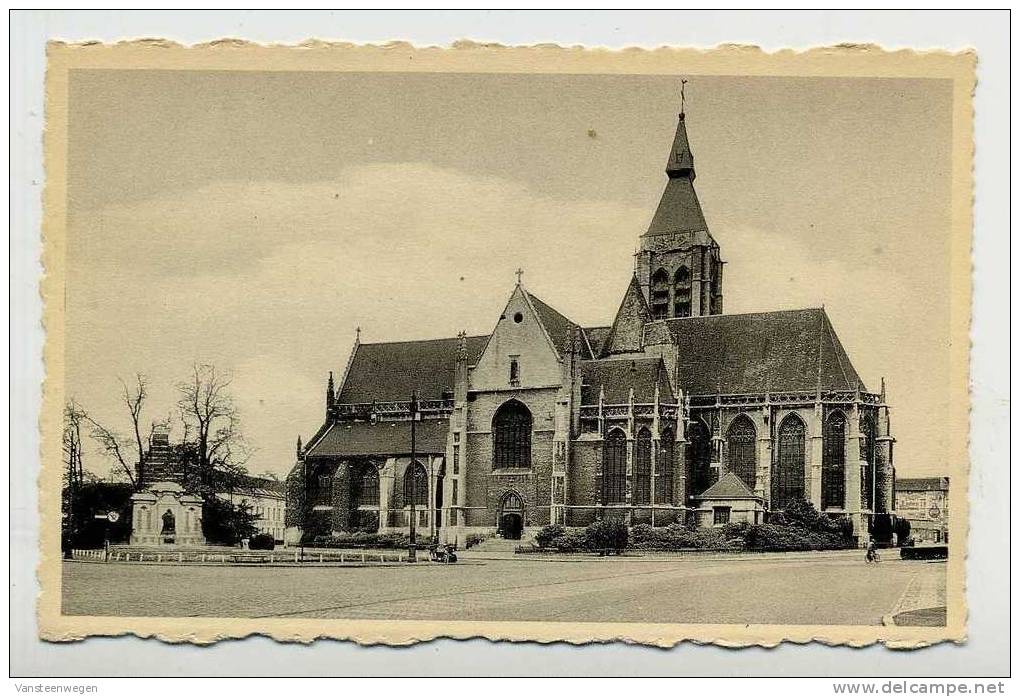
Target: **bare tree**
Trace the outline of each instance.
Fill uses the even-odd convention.
[[[121,400],[128,413],[133,435],[125,437],[118,432],[102,424],[88,414],[83,412],[84,419],[89,423],[91,435],[100,445],[108,455],[114,458],[120,466],[120,472],[125,475],[133,487],[137,488],[144,478],[146,454],[145,441],[142,437],[142,425],[144,408],[148,395],[148,378],[139,372],[135,377],[133,386],[119,378],[122,389]]]
[[[219,372],[213,365],[194,365],[189,379],[178,384],[179,398],[178,405],[187,440],[193,439],[200,484],[211,485],[214,471],[227,478],[244,474],[244,465],[248,458],[248,451],[239,424],[238,412],[230,392],[231,375]]]
[[[64,462],[66,467],[64,476],[68,487],[74,490],[80,487],[84,479],[82,435],[82,427],[87,418],[84,409],[72,399],[65,404],[64,413],[64,422],[62,443]]]

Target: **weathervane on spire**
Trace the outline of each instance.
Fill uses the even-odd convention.
[[[685,86],[689,80],[681,78],[681,107],[680,116],[683,117],[685,113]]]

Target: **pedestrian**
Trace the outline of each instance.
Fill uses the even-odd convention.
[[[866,563],[879,563],[879,558],[876,547],[874,541],[869,541],[865,557]]]

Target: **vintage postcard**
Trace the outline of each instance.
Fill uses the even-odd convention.
[[[687,640],[737,646],[798,642],[913,647],[966,638],[968,344],[970,285],[973,53],[896,51],[858,45],[769,54],[752,47],[610,51],[552,47],[260,46],[229,40],[191,48],[154,40],[116,45],[50,45],[47,76],[44,294],[47,341],[42,434],[40,635],[53,642],[126,633],[199,644],[254,634],[303,643],[322,637],[398,645],[442,637],[581,642],[618,640],[668,646]]]

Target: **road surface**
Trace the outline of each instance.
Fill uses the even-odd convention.
[[[63,613],[73,615],[283,617],[512,621],[635,622],[768,624],[878,624],[890,613],[945,605],[945,564],[891,560],[867,566],[860,555],[847,556],[753,557],[735,560],[705,558],[660,560],[618,558],[553,561],[510,559],[468,560],[464,564],[341,568],[337,567],[250,567],[63,562]]]

